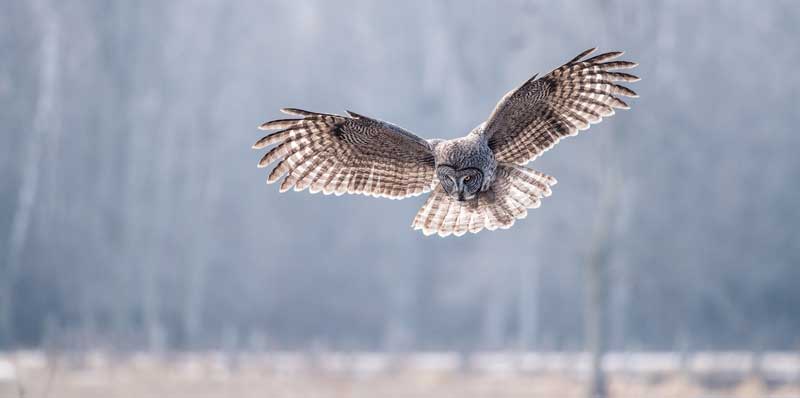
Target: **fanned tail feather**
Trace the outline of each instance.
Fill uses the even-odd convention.
[[[450,235],[461,236],[467,232],[476,233],[484,229],[492,230],[510,228],[517,220],[527,217],[527,209],[539,207],[541,198],[549,196],[552,192],[549,187],[557,183],[553,177],[522,166],[511,164],[500,164],[496,172],[496,177],[489,191],[480,193],[475,199],[461,202],[450,197],[438,184],[415,217],[412,226],[415,230],[421,230],[426,235],[438,234],[443,237]]]

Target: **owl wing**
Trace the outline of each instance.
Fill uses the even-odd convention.
[[[293,187],[297,192],[308,188],[311,193],[337,194],[350,193],[397,199],[418,195],[431,190],[434,178],[434,157],[431,147],[427,141],[401,128],[385,122],[356,114],[348,111],[349,116],[317,113],[294,109],[282,109],[284,113],[295,115],[302,118],[277,120],[264,123],[259,128],[263,130],[280,129],[264,137],[253,145],[254,150],[276,145],[263,156],[258,165],[264,167],[273,162],[278,162],[269,175],[267,182],[272,183],[285,174],[280,186],[281,193]]]
[[[629,109],[628,105],[615,95],[637,97],[635,92],[613,82],[620,81],[632,82],[640,79],[630,74],[610,71],[636,67],[636,63],[625,61],[610,61],[624,53],[609,52],[586,59],[582,59],[594,52],[594,48],[585,51],[570,61],[538,79],[536,75],[519,87],[505,95],[496,106],[483,131],[498,161],[509,162],[523,165],[554,146],[563,137],[575,135],[581,130],[588,129],[591,124],[599,123],[603,117],[614,115],[614,108]]]

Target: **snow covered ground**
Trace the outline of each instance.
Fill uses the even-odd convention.
[[[0,397],[38,396],[49,389],[54,397],[139,397],[146,396],[195,397],[231,396],[308,397],[483,397],[577,397],[582,395],[588,369],[588,356],[582,353],[521,353],[487,352],[466,355],[450,352],[432,352],[391,355],[383,353],[322,353],[308,354],[289,352],[229,355],[218,352],[196,353],[111,355],[99,352],[77,355],[48,356],[41,352],[19,352],[0,356]],[[637,352],[633,353],[611,353],[604,359],[604,367],[609,373],[609,387],[614,397],[698,397],[702,396],[771,397],[800,397],[800,354],[789,352],[764,353],[760,358],[746,352],[700,352],[685,356],[671,352]]]

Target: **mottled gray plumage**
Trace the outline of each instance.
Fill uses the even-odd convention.
[[[589,49],[541,78],[535,76],[502,98],[488,119],[464,137],[450,140],[425,140],[395,125],[350,112],[345,116],[310,112],[297,109],[282,109],[283,112],[300,118],[270,121],[259,126],[264,130],[279,130],[259,140],[252,148],[259,149],[275,145],[259,162],[259,168],[278,161],[267,180],[270,184],[285,175],[280,187],[281,192],[291,189],[337,194],[350,193],[399,199],[432,191],[411,225],[425,234],[462,235],[468,231],[476,233],[483,229],[508,228],[527,215],[527,209],[539,207],[541,197],[550,196],[554,178],[523,166],[552,147],[563,137],[574,135],[613,114],[615,108],[628,109],[628,105],[617,96],[637,97],[633,91],[613,82],[638,80],[636,76],[611,70],[636,67],[634,62],[611,61],[623,52],[611,52],[584,59],[596,49]]]

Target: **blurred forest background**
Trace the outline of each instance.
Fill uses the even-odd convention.
[[[587,341],[587,309],[598,300],[610,350],[797,350],[800,346],[800,143],[798,107],[800,103],[800,6],[797,2],[633,1],[376,2],[179,0],[167,2],[13,0],[0,2],[0,351],[50,345],[72,350],[101,348],[122,351],[210,350],[228,347],[244,350],[476,351],[481,350],[580,351]],[[594,45],[603,50],[626,50],[625,59],[640,62],[632,108],[559,145],[531,166],[559,178],[553,196],[511,229],[456,238],[426,238],[408,226],[424,198],[396,201],[290,193],[281,194],[255,166],[261,155],[249,147],[262,134],[255,127],[288,106],[338,113],[348,109],[395,123],[428,138],[461,136],[486,118],[501,95],[536,73],[544,73]]]

